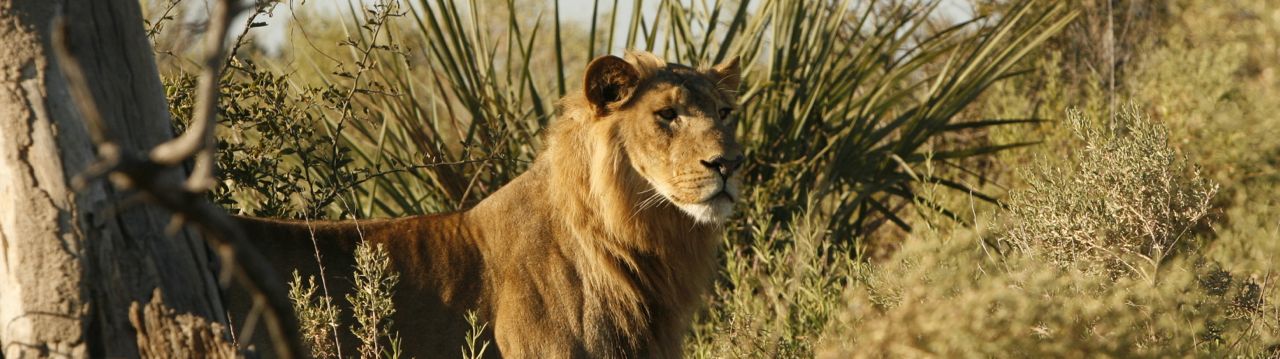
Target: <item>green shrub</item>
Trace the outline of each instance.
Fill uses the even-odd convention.
[[[335,202],[342,199],[344,185],[361,179],[368,171],[353,165],[348,147],[336,143],[316,127],[319,117],[313,103],[322,98],[334,98],[325,89],[315,88],[300,90],[294,89],[287,76],[274,74],[250,62],[240,63],[225,75],[219,98],[218,156],[217,160],[220,182],[211,193],[215,202],[234,213],[277,218],[326,218],[340,212]],[[165,80],[174,119],[188,118],[193,104],[195,78],[188,74]],[[175,127],[180,132],[186,125],[178,122]]]

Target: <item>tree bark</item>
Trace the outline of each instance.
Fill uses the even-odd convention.
[[[212,323],[224,322],[218,289],[209,267],[210,256],[205,244],[186,230],[167,237],[168,212],[146,205],[121,207],[128,194],[115,192],[105,181],[94,182],[76,192],[70,181],[95,159],[94,146],[70,95],[52,50],[51,22],[61,11],[69,25],[69,47],[81,64],[104,121],[124,148],[148,149],[172,137],[169,115],[150,44],[145,37],[137,0],[9,0],[0,2],[0,353],[9,358],[36,356],[103,357],[135,357],[139,355],[134,329],[128,318],[132,302],[146,303],[155,289],[163,293],[167,307],[203,318]],[[184,173],[169,172],[165,174],[183,178]]]

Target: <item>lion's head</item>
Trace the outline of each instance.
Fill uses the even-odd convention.
[[[738,198],[740,181],[734,173],[743,160],[741,147],[734,138],[736,123],[736,93],[740,76],[736,58],[704,70],[668,63],[651,54],[632,52],[624,59],[612,56],[600,57],[590,63],[584,77],[584,96],[590,133],[614,149],[595,151],[595,168],[608,167],[618,162],[628,162],[635,175],[644,179],[653,195],[643,197],[642,202],[665,199],[699,223],[720,223],[732,213],[734,201]]]

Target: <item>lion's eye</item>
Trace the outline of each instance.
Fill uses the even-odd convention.
[[[672,108],[668,107],[655,112],[658,116],[667,121],[672,121],[676,119],[678,115],[676,111]]]
[[[732,109],[728,108],[723,108],[719,110],[719,114],[721,120],[726,119],[732,114]]]

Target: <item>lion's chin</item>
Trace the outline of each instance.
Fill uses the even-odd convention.
[[[733,214],[733,200],[727,196],[716,196],[708,200],[700,203],[684,204],[677,204],[677,207],[687,214],[691,216],[696,222],[706,224],[722,224]]]

